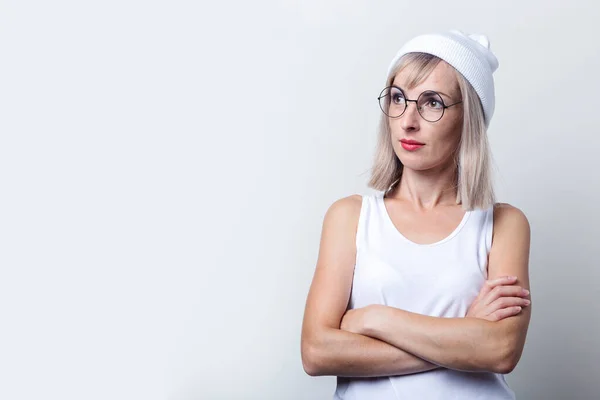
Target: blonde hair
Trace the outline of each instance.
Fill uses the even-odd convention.
[[[455,181],[457,192],[456,203],[461,204],[464,210],[485,209],[496,203],[491,170],[491,154],[488,141],[483,109],[479,98],[472,86],[460,73],[453,68],[455,72],[462,98],[463,106],[463,123],[461,136],[456,154],[455,163],[457,170]],[[378,132],[378,142],[368,187],[382,191],[389,191],[401,178],[403,166],[393,149],[391,141],[391,135],[388,118],[385,114],[381,113]],[[409,66],[413,67],[407,79],[407,85],[412,88],[423,81],[435,68],[442,59],[426,53],[408,53],[401,58],[386,80],[386,87],[391,85],[396,74]]]

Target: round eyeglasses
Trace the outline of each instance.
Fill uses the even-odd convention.
[[[392,118],[397,118],[403,115],[407,108],[409,102],[415,102],[419,113],[423,119],[429,122],[435,122],[441,119],[444,113],[445,109],[460,103],[463,101],[457,102],[446,106],[440,94],[434,91],[425,91],[419,95],[418,100],[413,100],[407,99],[402,90],[395,86],[390,86],[383,89],[378,98],[380,107],[384,114]]]

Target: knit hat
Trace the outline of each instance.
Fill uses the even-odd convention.
[[[452,66],[463,75],[476,91],[480,99],[484,112],[486,127],[488,126],[493,115],[495,106],[494,82],[492,74],[497,69],[499,64],[497,59],[490,49],[490,43],[486,35],[476,34],[466,34],[459,30],[452,30],[445,33],[436,33],[417,36],[403,45],[390,64],[388,70],[388,77],[403,54],[414,52],[419,52],[431,54],[440,58]]]

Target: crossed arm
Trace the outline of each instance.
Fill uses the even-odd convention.
[[[501,321],[493,322],[476,318],[442,318],[426,316],[388,307],[372,306],[371,317],[363,318],[365,322],[359,334],[378,339],[408,352],[433,364],[452,369],[467,371],[488,371],[500,373],[509,373],[514,369],[520,357],[524,341],[522,326],[528,317],[524,314],[531,312],[526,308],[524,312]]]
[[[352,275],[344,272],[343,265],[352,261],[354,255],[341,249],[350,242],[344,240],[342,232],[347,232],[356,222],[351,216],[352,200],[341,200],[329,210],[324,227],[319,259],[324,263],[317,268],[307,303],[302,335],[302,357],[305,370],[311,375],[362,376],[399,375],[425,371],[441,367],[469,371],[487,371],[506,373],[512,371],[520,359],[525,341],[531,310],[527,306],[519,314],[494,322],[476,318],[441,318],[425,316],[386,306],[374,305],[344,313]],[[530,231],[526,217],[517,209],[508,205],[498,205],[495,210],[493,242],[488,265],[488,279],[505,275],[517,276],[520,287],[529,288],[528,268]],[[338,269],[324,266],[327,262],[339,259]],[[327,224],[327,219],[339,222]],[[320,296],[326,289],[330,294]]]

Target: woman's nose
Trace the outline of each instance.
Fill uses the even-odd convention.
[[[401,127],[406,131],[417,130],[419,127],[419,122],[420,116],[417,108],[417,104],[415,103],[411,106],[413,102],[409,102],[406,109],[404,113],[401,117]]]

